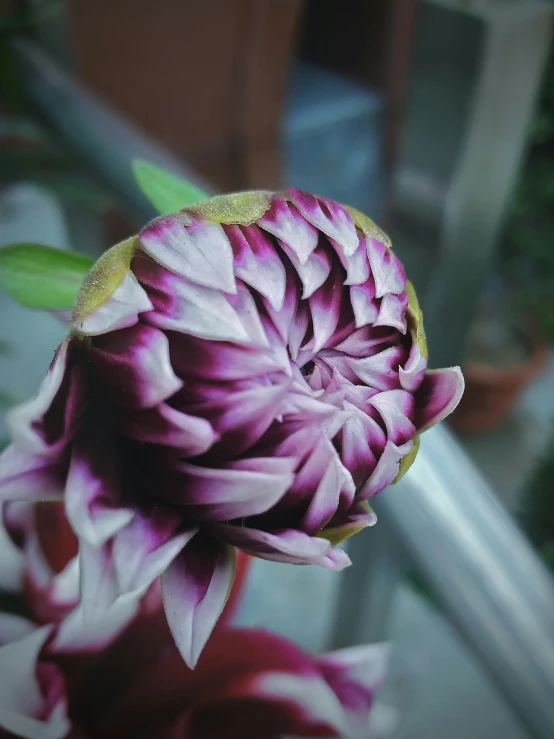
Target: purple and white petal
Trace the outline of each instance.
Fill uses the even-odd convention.
[[[329,253],[322,249],[317,249],[311,253],[306,262],[301,263],[296,255],[286,244],[282,243],[281,245],[294,267],[302,283],[303,287],[302,298],[307,300],[327,279],[331,271],[332,264]]]
[[[345,714],[340,701],[326,681],[318,676],[296,675],[282,671],[268,672],[254,678],[249,687],[249,694],[252,699],[258,698],[269,703],[276,703],[284,711],[283,704],[293,711],[297,728],[294,733],[302,732],[306,736],[345,736],[348,726]]]
[[[0,501],[6,502],[10,501],[23,500],[32,502],[36,501],[59,500],[63,499],[67,465],[64,458],[56,459],[28,453],[11,444],[0,455]]]
[[[233,249],[235,274],[247,284],[266,298],[276,312],[282,309],[285,295],[286,279],[286,272],[283,264],[270,240],[257,225],[248,226],[226,226],[224,229]]]
[[[169,626],[181,655],[189,667],[194,667],[224,607],[232,587],[236,567],[234,550],[226,544],[207,535],[197,534],[173,561],[162,576],[162,588],[165,611]]]
[[[158,218],[143,229],[139,237],[143,248],[152,258],[174,273],[200,285],[234,295],[236,289],[233,266],[233,251],[223,228],[218,224],[208,221],[195,221],[187,225],[177,215]]]
[[[254,346],[265,348],[270,346],[264,327],[260,318],[256,304],[250,292],[243,283],[237,282],[237,295],[228,297],[229,303],[233,306],[240,321],[245,337],[241,340]]]
[[[92,546],[82,541],[79,554],[81,593],[81,599],[77,607],[72,610],[57,627],[52,644],[52,649],[56,652],[69,652],[98,651],[104,649],[117,638],[136,615],[142,595],[142,591],[121,594],[117,577],[111,544],[107,544],[100,547]]]
[[[408,306],[408,294],[404,292],[399,295],[392,293],[386,293],[381,300],[378,316],[373,323],[373,327],[385,326],[389,326],[397,329],[400,333],[404,335],[407,329],[406,311]]]
[[[205,453],[219,437],[208,420],[192,415],[186,414],[164,403],[153,408],[117,411],[114,415],[114,427],[126,437],[141,442],[145,443],[178,448],[184,457],[196,456]]]
[[[371,712],[377,691],[382,687],[387,674],[390,655],[390,646],[385,643],[375,643],[366,645],[351,647],[333,652],[315,659],[327,683],[340,701],[347,720],[349,736],[367,737],[371,735],[370,729],[372,721]]]
[[[112,555],[114,567],[120,593],[146,590],[156,578],[160,576],[197,532],[196,526],[184,531],[179,530],[182,518],[179,512],[158,507],[147,513],[137,512],[133,520],[117,533],[113,541]]]
[[[140,314],[153,308],[147,294],[131,271],[128,271],[122,282],[108,300],[81,320],[76,326],[80,333],[90,336],[100,335],[135,325],[138,321]]]
[[[133,518],[133,511],[121,506],[121,486],[119,462],[113,440],[106,430],[92,424],[79,435],[74,443],[66,485],[65,497],[66,514],[74,530],[81,539],[94,546],[101,546]]]
[[[106,385],[105,389],[112,401],[120,406],[134,408],[149,408],[157,405],[173,395],[182,387],[183,383],[176,375],[171,364],[168,340],[164,333],[151,326],[141,324],[97,338],[93,342],[90,355],[96,376]]]
[[[333,335],[340,320],[343,292],[333,275],[308,299],[312,318],[313,338],[304,348],[315,353],[325,346]]]
[[[372,278],[361,285],[354,285],[350,287],[350,299],[355,319],[355,325],[357,329],[367,325],[373,325],[377,319],[379,314],[379,307],[375,297],[375,285]]]
[[[64,739],[71,728],[67,715],[67,708],[63,688],[63,677],[53,665],[46,686],[40,684],[38,677],[38,668],[39,655],[52,631],[52,626],[45,626],[28,633],[17,640],[0,647],[0,727],[11,734],[28,739]]]
[[[374,238],[367,239],[367,250],[371,271],[375,282],[376,290],[376,295],[378,298],[382,297],[387,293],[401,294],[404,291],[406,283],[406,276],[404,268],[400,261],[386,245]]]
[[[305,565],[316,565],[338,572],[351,564],[349,557],[344,551],[335,547],[328,541],[319,537],[313,537],[296,529],[284,529],[272,531],[265,531],[245,526],[221,523],[213,526],[213,531],[220,537],[249,554],[267,560],[292,564]]]
[[[357,377],[368,386],[383,391],[397,388],[399,383],[398,374],[398,367],[403,355],[404,351],[401,346],[393,346],[378,353],[362,359],[357,359],[347,358],[347,364]]]
[[[248,340],[248,335],[233,305],[220,291],[193,283],[168,273],[167,281],[174,284],[166,289],[171,296],[171,302],[164,298],[157,301],[156,310],[148,314],[145,318],[150,324],[164,330],[171,330],[209,340],[244,341]]]
[[[416,393],[415,397],[416,403],[414,417],[414,423],[418,432],[424,431],[442,420],[452,412],[458,404],[464,391],[464,380],[460,367],[454,367],[443,369],[426,371],[423,381]]]
[[[346,258],[344,257],[340,248],[330,240],[336,250],[347,273],[347,277],[343,284],[346,285],[362,285],[370,278],[370,271],[369,262],[367,254],[366,238],[358,230],[358,235],[360,243],[353,255]]]
[[[318,535],[326,539],[335,545],[342,542],[367,527],[372,526],[377,522],[377,516],[366,501],[355,501],[349,510],[345,513],[338,514]]]
[[[283,197],[275,195],[271,201],[271,207],[258,222],[263,229],[273,235],[293,253],[300,264],[304,265],[317,246],[319,238],[318,230],[302,217],[297,208]]]
[[[228,393],[224,398],[189,406],[188,411],[212,423],[219,438],[219,443],[214,447],[213,455],[224,452],[227,458],[232,458],[244,452],[260,439],[279,413],[283,412],[282,406],[290,385],[290,379],[285,376],[283,381],[268,385],[261,384],[246,390]]]
[[[380,492],[393,482],[399,471],[399,465],[402,458],[412,450],[413,446],[413,441],[406,442],[402,447],[396,446],[392,441],[388,441],[384,450],[370,478],[357,495],[357,500],[364,500]]]
[[[415,427],[411,420],[414,416],[415,402],[413,395],[404,390],[396,389],[378,393],[368,400],[368,404],[378,411],[386,427],[388,440],[399,446],[414,438],[416,431]]]
[[[294,478],[293,470],[296,464],[296,459],[281,457],[277,458],[247,458],[229,462],[218,468],[203,467],[181,461],[174,462],[174,472],[168,474],[159,495],[170,502],[188,506],[195,506],[193,513],[196,520],[223,521],[261,514],[270,508],[281,498],[291,485]]]
[[[341,437],[341,457],[345,466],[351,473],[357,488],[369,478],[376,466],[379,454],[384,450],[386,443],[386,438],[382,429],[377,422],[365,413],[349,403],[345,403],[345,407],[353,411],[349,420],[343,426]]]
[[[421,351],[419,344],[414,340],[411,346],[408,358],[403,367],[399,366],[399,378],[402,388],[413,393],[419,388],[424,379],[427,362]]]
[[[276,347],[266,350],[224,342],[209,342],[179,334],[169,334],[171,363],[176,373],[186,381],[190,378],[223,382],[247,379],[280,371],[291,375],[290,363],[285,348],[281,344],[281,351]]]
[[[68,339],[60,345],[43,381],[36,397],[12,409],[7,415],[7,425],[14,444],[24,451],[35,454],[53,456],[59,453],[73,437],[80,421],[85,401],[85,387],[84,372],[82,367],[72,365],[74,343]]]
[[[288,193],[302,215],[309,222],[339,245],[342,250],[344,257],[351,257],[356,251],[359,244],[358,234],[352,216],[348,210],[339,204],[326,198],[319,198],[297,190],[289,190]]]

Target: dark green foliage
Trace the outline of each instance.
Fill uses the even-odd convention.
[[[536,471],[529,483],[524,508],[521,515],[521,521],[524,528],[545,562],[550,569],[554,571],[554,437],[550,442]]]
[[[554,343],[554,51],[548,63],[538,108],[532,128],[530,147],[509,216],[504,237],[504,253],[508,276],[514,288],[516,308],[531,316],[549,343]]]

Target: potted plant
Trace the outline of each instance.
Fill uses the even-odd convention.
[[[454,427],[460,431],[476,433],[492,430],[506,418],[522,391],[544,367],[548,357],[548,346],[554,344],[554,52],[548,64],[543,90],[533,125],[529,152],[508,216],[502,242],[501,275],[494,278],[484,297],[479,315],[470,332],[465,367],[466,390],[462,401],[452,419]]]

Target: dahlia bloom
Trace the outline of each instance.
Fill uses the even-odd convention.
[[[151,739],[278,739],[286,737],[329,737],[346,736],[366,739],[374,735],[386,707],[373,706],[375,694],[385,675],[388,647],[381,644],[345,649],[315,659],[282,637],[255,630],[216,628],[194,671],[185,665],[166,627],[166,641],[156,622],[143,617],[133,622],[122,635],[99,655],[85,652],[60,652],[55,644],[56,626],[38,628],[18,617],[2,617],[0,625],[0,736],[34,739],[62,739],[69,736],[90,739],[117,739],[124,737]]]
[[[376,520],[367,502],[405,471],[416,454],[418,434],[454,410],[464,387],[459,368],[428,371],[423,325],[415,294],[385,235],[366,216],[339,204],[296,191],[278,194],[259,192],[222,196],[150,222],[138,235],[114,247],[101,258],[87,277],[75,306],[69,338],[59,348],[37,397],[10,414],[13,443],[0,459],[0,499],[65,500],[67,516],[80,541],[83,578],[87,567],[113,570],[117,583],[113,598],[146,589],[161,574],[167,619],[185,661],[194,665],[222,609],[233,580],[235,548],[270,560],[340,569],[349,564],[348,556],[334,545]]]

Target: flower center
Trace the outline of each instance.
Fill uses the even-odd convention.
[[[308,362],[301,368],[301,374],[302,374],[304,378],[308,379],[312,374],[315,367],[315,362],[312,360]]]

